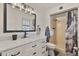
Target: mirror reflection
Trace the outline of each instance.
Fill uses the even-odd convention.
[[[9,4],[7,4],[7,21],[6,26],[7,24],[7,30],[10,31],[8,30],[13,31],[31,31],[35,30],[35,26],[36,28],[35,24],[36,26],[36,15],[34,14],[25,13],[24,10],[19,10],[18,7],[14,8],[11,8],[13,7]]]

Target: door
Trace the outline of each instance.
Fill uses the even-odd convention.
[[[57,19],[56,24],[56,44],[60,52],[65,54],[65,30],[66,20],[66,16],[62,16],[55,18]]]
[[[52,36],[50,40],[50,42],[56,45],[57,46],[57,50],[62,53],[65,54],[65,49],[66,51],[65,46],[65,29],[66,25],[65,27],[67,19],[66,14],[67,13],[62,13],[64,14],[55,15],[57,16],[52,16],[51,21],[52,28],[51,26],[52,30],[54,30],[54,34]],[[53,20],[53,21],[52,22],[52,20]]]

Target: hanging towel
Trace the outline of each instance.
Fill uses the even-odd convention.
[[[45,35],[47,38],[47,42],[49,42],[50,35],[50,31],[48,26],[47,26],[45,31]]]

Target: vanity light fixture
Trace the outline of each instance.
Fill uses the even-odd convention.
[[[7,3],[9,4],[13,7],[11,8],[18,8],[20,10],[24,10],[25,13],[29,13],[30,14],[35,13],[34,10],[35,9],[25,3]]]
[[[29,12],[28,11],[27,7],[25,10],[25,13]]]
[[[21,8],[24,9],[24,5],[21,4]]]

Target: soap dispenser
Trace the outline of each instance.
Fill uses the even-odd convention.
[[[41,30],[40,25],[37,25],[37,34],[38,36],[41,32]]]

